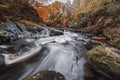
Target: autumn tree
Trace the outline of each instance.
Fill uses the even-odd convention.
[[[46,20],[48,15],[48,11],[46,6],[42,6],[38,8],[37,11],[39,15],[39,17],[40,17],[45,21]]]

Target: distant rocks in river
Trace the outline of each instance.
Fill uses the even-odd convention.
[[[0,44],[6,44],[11,43],[18,40],[23,39],[37,39],[43,37],[50,36],[54,36],[63,35],[63,31],[57,30],[52,28],[44,27],[43,25],[43,27],[36,25],[33,24],[32,26],[32,24],[28,26],[24,24],[22,24],[8,20],[1,25],[0,26]]]

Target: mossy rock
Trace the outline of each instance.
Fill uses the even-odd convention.
[[[109,42],[111,46],[115,47],[119,49],[120,49],[120,28],[119,27],[115,27],[111,29],[106,29],[104,32],[109,39],[110,37],[110,42]]]
[[[46,71],[41,71],[38,73],[32,76],[24,78],[23,80],[66,80],[64,76],[59,73],[58,72],[45,70]]]
[[[111,48],[104,46],[98,46],[96,47],[91,50],[87,52],[86,57],[87,63],[90,64],[93,69],[99,73],[109,78],[113,79],[120,80],[120,50],[114,49],[115,48]]]
[[[120,38],[117,38],[111,41],[111,45],[117,47],[119,50],[120,48]]]

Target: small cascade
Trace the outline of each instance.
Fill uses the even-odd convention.
[[[83,57],[85,52],[87,51],[84,45],[84,44],[79,43],[79,41],[77,42],[74,37],[78,37],[75,35],[68,36],[68,34],[71,34],[69,33],[67,34],[65,34],[61,36],[50,37],[48,38],[43,38],[41,41],[41,39],[36,42],[36,44],[40,44],[40,47],[42,44],[42,51],[41,49],[40,54],[42,54],[37,62],[36,61],[34,65],[31,65],[35,67],[30,67],[30,71],[28,68],[28,71],[23,74],[19,79],[20,80],[25,77],[31,75],[33,75],[38,72],[44,70],[51,70],[56,71],[61,73],[65,76],[67,80],[83,80],[84,73],[83,68],[83,66],[85,62],[84,57]]]
[[[83,67],[85,63],[84,56],[85,52],[87,51],[86,46],[88,43],[89,45],[89,39],[86,38],[88,37],[84,35],[79,33],[75,33],[67,30],[63,31],[57,30],[53,28],[45,27],[38,32],[37,31],[36,28],[33,29],[36,30],[36,31],[32,32],[26,27],[26,28],[24,32],[25,34],[37,32],[34,36],[33,37],[37,35],[40,38],[36,39],[32,38],[32,35],[30,38],[26,38],[20,39],[16,41],[11,43],[12,49],[16,51],[15,52],[14,54],[16,54],[15,58],[11,59],[9,59],[9,55],[13,54],[8,51],[1,54],[1,55],[5,57],[3,58],[5,62],[4,63],[4,64],[8,65],[0,68],[3,70],[0,70],[0,80],[21,80],[27,76],[30,76],[35,74],[40,71],[45,70],[50,70],[54,71],[59,72],[64,75],[67,80],[84,80],[84,71]],[[8,50],[8,47],[3,47],[8,45],[0,45],[0,49]],[[22,29],[23,26],[25,29],[25,26],[19,24],[19,28],[17,28],[19,31],[20,27],[22,32],[23,30]],[[8,21],[12,26],[13,23]],[[18,34],[21,35],[22,33],[21,31],[21,33]],[[18,65],[19,63],[19,67]],[[11,69],[12,68],[14,69]]]

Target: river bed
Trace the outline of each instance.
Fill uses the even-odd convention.
[[[13,34],[12,36],[13,38],[6,44],[1,44],[0,47],[1,55],[4,56],[0,62],[1,62],[0,71],[0,80],[21,80],[26,77],[29,76],[33,75],[40,71],[45,70],[50,70],[58,72],[65,76],[66,79],[69,80],[85,80],[84,75],[84,65],[86,62],[84,58],[85,53],[88,51],[88,47],[90,47],[90,40],[87,35],[89,35],[90,34],[77,33],[66,30],[61,31],[53,28],[49,28],[47,27],[39,30],[37,27],[33,27],[33,28],[28,30],[25,26],[20,24],[19,27],[11,21],[7,21],[5,24],[6,28],[9,33]],[[28,37],[24,36],[21,38],[20,34],[21,35],[24,35],[25,33],[27,36]],[[10,55],[14,55],[12,59]],[[32,36],[28,36],[31,34],[33,34]],[[3,32],[4,30],[3,28],[3,30],[1,29]],[[105,79],[101,79],[99,80],[103,80]],[[5,63],[4,64],[4,65],[1,64]],[[18,36],[19,34],[19,38]]]

